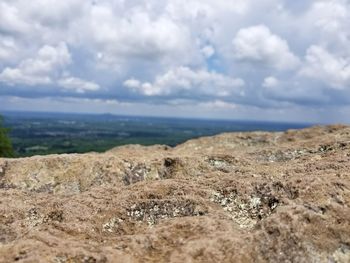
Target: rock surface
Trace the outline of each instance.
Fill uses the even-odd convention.
[[[231,133],[192,140],[173,148],[162,146],[143,147],[135,145],[116,148],[102,154],[93,153],[89,154],[56,155],[18,159],[0,159],[0,262],[189,262],[350,262],[350,128],[345,126],[326,126],[282,133],[253,132],[249,133]]]

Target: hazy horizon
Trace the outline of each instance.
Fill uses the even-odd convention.
[[[164,119],[185,120],[206,121],[231,122],[263,123],[289,124],[298,124],[310,126],[317,125],[327,125],[327,123],[313,122],[300,122],[288,121],[268,120],[246,119],[238,119],[222,118],[198,117],[179,116],[159,115],[153,115],[131,114],[122,114],[106,112],[97,113],[95,112],[84,112],[46,111],[30,111],[32,110],[24,111],[19,110],[7,111],[8,110],[0,111],[0,115],[5,116],[20,116],[25,117],[22,115],[33,116],[50,116],[54,117],[65,116],[77,116],[75,117],[84,116],[96,116],[94,117],[103,116],[109,116],[117,118],[137,118]]]

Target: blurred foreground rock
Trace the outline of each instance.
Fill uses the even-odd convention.
[[[345,126],[326,126],[282,133],[255,132],[251,133],[231,133],[191,140],[175,148],[164,146],[145,147],[134,145],[115,148],[105,153],[40,156],[20,159],[0,159],[0,262],[177,262],[350,262],[350,128]]]

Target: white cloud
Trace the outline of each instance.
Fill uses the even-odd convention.
[[[239,108],[237,107],[239,106],[233,103],[229,103],[221,100],[214,100],[216,101],[212,101],[200,103],[200,106],[203,106],[207,108],[214,109],[225,109],[230,110]]]
[[[67,77],[58,81],[58,85],[63,88],[68,90],[72,90],[78,93],[84,93],[87,91],[96,91],[100,89],[100,87],[98,84],[73,77]]]
[[[24,84],[30,86],[40,85],[51,84],[52,82],[50,78],[51,77],[40,75],[31,75],[24,72],[24,69],[16,68],[6,68],[0,75],[0,82],[3,82],[11,86],[16,85],[20,85]]]
[[[61,78],[62,75],[66,74],[65,70],[66,66],[72,62],[71,55],[66,44],[63,42],[55,46],[50,46],[46,45],[39,49],[35,57],[26,59],[19,63],[18,67],[12,68],[6,67],[0,74],[0,82],[6,83],[6,84],[11,86],[15,85],[34,86],[42,85],[49,86],[58,85],[64,89],[80,93],[84,93],[87,91],[96,91],[101,88],[98,84],[73,77],[69,77]]]
[[[88,1],[78,0],[63,1],[51,0],[33,0],[29,1],[23,0],[16,0],[19,2],[18,7],[20,13],[21,11],[22,17],[32,21],[39,21],[43,27],[58,27],[67,25],[71,21],[75,20],[77,16],[81,14],[85,10]]]
[[[125,81],[123,85],[128,88],[135,89],[139,89],[141,86],[141,82],[139,80],[133,79],[129,79]]]
[[[338,89],[344,89],[349,87],[350,83],[350,56],[346,57],[338,56],[329,52],[324,48],[320,46],[313,45],[308,49],[306,54],[305,63],[303,67],[300,71],[300,75],[310,78],[322,81],[326,85]]]
[[[46,45],[42,47],[34,58],[30,58],[26,59],[19,63],[18,67],[12,68],[8,67],[4,69],[0,75],[0,82],[3,82],[9,85],[14,85],[18,84],[31,86],[49,84],[53,82],[51,78],[57,71],[62,70],[65,66],[71,62],[71,57],[67,47],[65,43],[61,43],[55,47]]]
[[[273,88],[279,85],[279,80],[274,77],[270,76],[270,77],[265,78],[263,82],[262,86],[266,88]]]
[[[347,0],[320,0],[316,1],[313,1],[308,10],[305,10],[305,15],[298,19],[299,24],[303,25],[300,29],[304,32],[300,37],[308,39],[307,47],[313,45],[320,45],[326,47],[332,52],[340,52],[345,55],[350,53],[350,2]]]
[[[256,63],[256,62],[265,64],[279,70],[283,70],[294,69],[299,63],[299,59],[290,50],[287,41],[272,33],[268,27],[264,25],[259,25],[246,28],[243,28],[239,30],[233,41],[233,45],[236,58],[242,61],[244,61]]]
[[[245,14],[249,9],[253,1],[247,0],[237,0],[233,1],[221,0],[216,1],[208,0],[173,0],[167,2],[166,10],[171,16],[177,19],[192,19],[190,20],[199,19],[215,19],[219,17],[222,13],[227,12],[237,15],[238,14]]]
[[[13,38],[11,37],[1,37],[0,35],[0,65],[12,60],[15,55],[16,57],[16,52],[18,52],[19,51]]]
[[[24,22],[20,16],[20,12],[14,4],[13,6],[10,2],[2,1],[0,3],[0,32],[7,32],[5,33],[15,32],[17,33],[24,32],[28,29],[28,25]]]
[[[242,94],[245,83],[244,80],[237,78],[233,78],[214,72],[209,72],[206,70],[200,70],[194,71],[187,67],[179,67],[168,71],[162,75],[156,77],[155,81],[152,83],[146,82],[142,83],[134,79],[130,79],[124,82],[125,86],[137,92],[147,96],[186,96],[190,95],[194,97],[196,96],[207,96],[220,97],[224,98],[228,96],[236,96]]]
[[[86,37],[96,44],[98,48],[102,51],[99,59],[107,64],[113,64],[124,63],[125,60],[150,60],[175,64],[180,62],[188,61],[188,52],[191,52],[191,42],[190,35],[187,28],[180,23],[175,22],[165,15],[159,15],[153,18],[144,10],[139,9],[131,10],[124,15],[115,13],[109,6],[96,6],[91,8],[91,15],[88,22],[92,33],[89,33]]]
[[[344,22],[349,18],[348,1],[344,0],[329,0],[327,1],[316,1],[312,6],[308,15],[311,19],[314,19],[314,25],[326,31],[330,32],[334,32],[342,28]]]
[[[204,47],[201,50],[202,54],[207,58],[208,58],[212,57],[215,53],[215,49],[212,46],[208,45]]]

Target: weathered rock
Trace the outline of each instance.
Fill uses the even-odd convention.
[[[18,159],[0,159],[0,262],[228,262],[350,262],[350,128],[345,126],[328,126],[276,133],[259,132],[243,133],[229,133],[192,140],[173,148],[162,146],[145,147],[137,145],[119,147],[102,154],[93,153],[83,154],[40,156]]]

